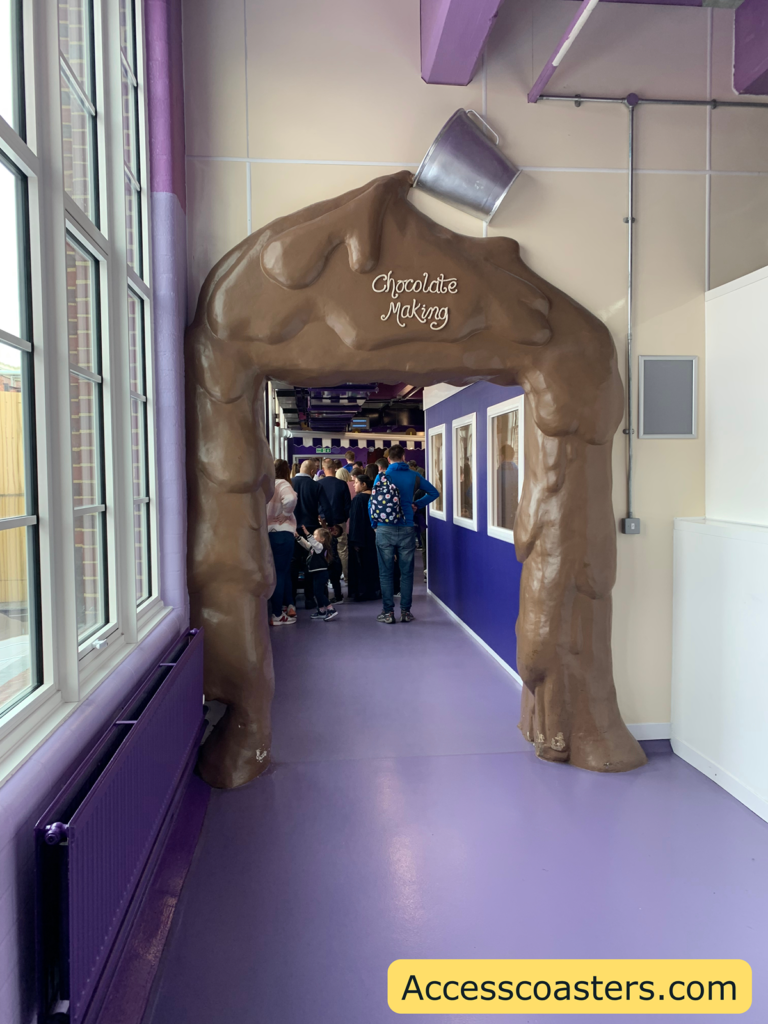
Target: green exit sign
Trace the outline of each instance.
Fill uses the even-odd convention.
[[[331,454],[333,448],[329,447],[320,447],[316,449],[316,454]]]

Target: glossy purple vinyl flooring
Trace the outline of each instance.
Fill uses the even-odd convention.
[[[713,1019],[768,1021],[768,825],[672,753],[651,754],[648,766],[627,775],[598,775],[538,761],[516,731],[519,693],[512,679],[422,591],[414,601],[415,623],[391,627],[375,623],[376,605],[343,605],[334,623],[313,623],[301,611],[299,625],[273,630],[277,681],[274,720],[274,764],[262,778],[235,792],[214,792],[193,864],[182,893],[145,1024],[378,1024],[403,1019],[386,1006],[386,968],[396,958],[744,958],[754,966],[754,998],[750,1012]],[[496,1017],[528,1022],[571,1019],[532,1011]],[[439,1016],[432,1021],[493,1020],[493,1016]],[[682,1020],[665,1014],[653,1021]]]

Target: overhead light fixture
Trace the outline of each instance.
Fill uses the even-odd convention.
[[[414,178],[414,187],[489,223],[520,171],[500,150],[498,136],[477,112],[460,108],[446,122],[425,156]]]

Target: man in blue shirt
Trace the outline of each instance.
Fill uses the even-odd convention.
[[[414,508],[423,508],[439,497],[439,493],[431,483],[412,470],[404,460],[404,449],[396,443],[387,452],[388,466],[385,476],[398,488],[404,520],[396,524],[378,522],[373,524],[376,530],[376,542],[383,607],[382,611],[377,620],[389,624],[395,623],[393,574],[395,554],[397,555],[400,572],[400,593],[401,623],[413,622],[414,617],[411,611],[413,584],[413,566],[416,541],[416,529],[413,516]],[[425,493],[414,503],[416,487]]]

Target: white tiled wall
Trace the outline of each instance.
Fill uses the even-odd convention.
[[[528,104],[525,96],[576,9],[575,0],[508,0],[501,8],[482,70],[467,88],[424,85],[419,74],[419,0],[280,0],[184,0],[190,290],[191,306],[211,265],[248,233],[276,217],[403,167],[415,168],[444,121],[459,105],[486,113],[509,156],[525,169],[488,231],[517,237],[528,263],[592,310],[610,326],[623,360],[626,326],[627,112],[619,105]],[[768,113],[750,110],[641,107],[637,112],[637,349],[640,354],[704,354],[703,298],[708,273],[712,287],[768,263]],[[704,433],[695,441],[639,441],[636,446],[636,512],[643,524],[641,537],[619,537],[619,576],[615,592],[614,649],[620,703],[628,722],[669,721],[672,587],[672,520],[704,513]],[[637,4],[600,4],[552,80],[550,92],[731,99],[733,11]],[[414,201],[431,216],[463,234],[482,235],[482,223],[420,195]],[[616,518],[624,515],[625,448],[620,434],[614,446]]]

